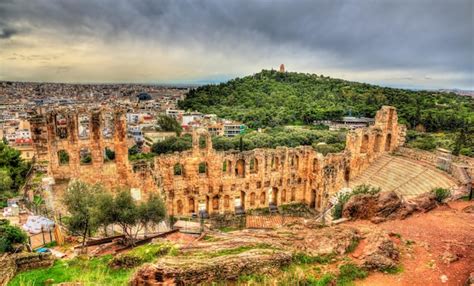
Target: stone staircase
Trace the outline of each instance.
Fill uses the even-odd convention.
[[[450,189],[456,186],[456,182],[443,172],[409,159],[401,157],[386,154],[382,156],[378,159],[358,177],[350,181],[349,187],[353,188],[361,184],[368,184],[379,187],[384,191],[394,191],[398,194],[406,198],[414,197],[427,192],[434,188],[439,187]]]

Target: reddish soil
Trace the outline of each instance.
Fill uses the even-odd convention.
[[[356,283],[356,285],[422,285],[426,286],[437,285],[464,285],[470,272],[474,272],[474,214],[462,212],[463,208],[474,204],[474,202],[466,202],[460,201],[450,203],[444,206],[439,207],[427,213],[417,214],[404,220],[394,220],[375,225],[368,221],[360,221],[350,222],[350,224],[368,228],[378,227],[392,233],[392,238],[401,251],[401,259],[402,271],[396,274],[378,273],[373,273],[367,278]],[[450,263],[443,261],[442,255],[446,252],[457,255],[459,259]],[[355,257],[363,250],[364,240],[353,253]],[[441,278],[444,274],[447,279],[444,283]]]

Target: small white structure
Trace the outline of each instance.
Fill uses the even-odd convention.
[[[41,233],[43,231],[51,231],[54,229],[54,225],[55,225],[53,221],[47,218],[40,216],[29,216],[26,223],[22,226],[22,229],[30,233],[35,234]]]

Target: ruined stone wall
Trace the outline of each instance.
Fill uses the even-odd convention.
[[[128,151],[126,141],[126,125],[124,113],[119,110],[108,111],[103,109],[85,110],[56,110],[46,113],[46,120],[42,128],[46,130],[49,167],[50,174],[56,178],[77,178],[90,183],[99,182],[108,187],[121,186],[140,188],[143,193],[160,191],[166,201],[169,215],[189,215],[205,209],[209,214],[218,214],[233,213],[237,205],[244,209],[267,208],[271,202],[277,205],[293,202],[302,202],[319,211],[324,210],[331,195],[348,185],[348,181],[362,172],[380,155],[394,150],[404,142],[404,127],[398,125],[396,110],[392,107],[385,106],[377,112],[374,126],[349,132],[346,139],[346,148],[343,152],[324,156],[308,146],[303,146],[294,148],[280,147],[273,149],[256,149],[249,151],[217,151],[213,149],[210,135],[207,131],[198,129],[193,131],[193,149],[184,152],[157,156],[152,164],[131,165],[128,160]],[[105,112],[113,113],[113,135],[107,137],[103,131]],[[103,156],[106,146],[115,152],[115,162],[105,162]],[[81,149],[89,149],[92,159],[89,165],[81,163]],[[60,164],[59,153],[62,149],[69,154],[69,164]],[[89,128],[89,135],[79,134],[79,125],[83,126],[85,121]],[[204,144],[200,144],[202,136]],[[84,121],[84,115],[89,119]]]
[[[35,149],[38,157],[48,162],[48,172],[56,179],[79,179],[89,183],[100,183],[109,188],[120,186],[137,187],[146,186],[156,191],[152,176],[146,175],[145,179],[142,175],[147,173],[146,168],[136,168],[136,175],[128,160],[127,129],[125,114],[123,110],[112,110],[103,108],[89,109],[76,109],[62,108],[46,112],[42,115],[33,116],[31,120],[35,136],[33,140]],[[106,158],[106,148],[114,154],[114,159],[110,160]],[[61,160],[61,156],[66,156],[69,160]]]
[[[236,206],[240,206],[244,209],[265,208],[272,202],[277,205],[293,202],[302,202],[319,211],[323,211],[330,196],[346,186],[349,180],[367,168],[376,158],[387,152],[391,152],[404,142],[404,128],[399,127],[395,108],[386,106],[377,113],[375,124],[367,128],[352,131],[347,136],[346,148],[344,152],[324,156],[308,146],[295,148],[279,147],[275,149],[257,149],[242,152],[234,151],[217,151],[213,149],[209,134],[202,130],[195,130],[193,134],[193,148],[189,151],[155,157],[155,172],[161,176],[162,190],[165,195],[169,214],[174,215],[188,215],[204,209],[210,214],[221,214],[234,211]],[[205,138],[206,147],[199,146],[200,136]]]

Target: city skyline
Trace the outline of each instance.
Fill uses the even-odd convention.
[[[433,0],[410,2],[400,5],[392,1],[351,1],[341,2],[325,1],[267,2],[225,1],[158,1],[16,1],[4,0],[0,4],[0,80],[78,83],[120,83],[195,84],[214,83],[255,73],[263,69],[277,68],[283,62],[289,71],[323,74],[333,77],[388,86],[419,89],[453,88],[474,89],[473,76],[474,57],[473,2],[458,0],[448,3]]]

